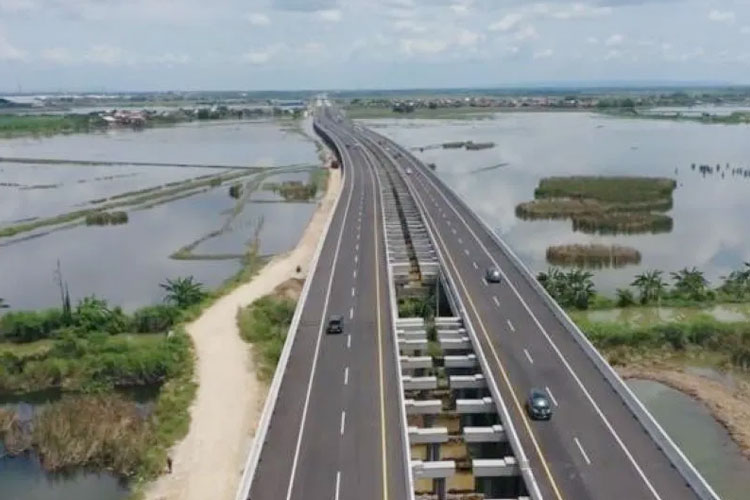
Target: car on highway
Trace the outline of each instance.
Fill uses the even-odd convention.
[[[406,174],[409,175],[413,172],[412,171],[410,168],[406,168],[405,171]]]
[[[498,268],[494,267],[491,267],[486,270],[485,274],[485,278],[488,283],[501,283],[501,274]]]
[[[530,391],[526,404],[526,408],[529,415],[533,420],[549,420],[552,415],[552,410],[549,399],[545,391],[535,388]]]
[[[343,333],[343,316],[339,315],[330,315],[329,318],[326,330],[327,334],[339,334]]]

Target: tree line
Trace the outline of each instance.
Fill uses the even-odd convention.
[[[645,305],[655,304],[660,306],[664,300],[679,300],[695,302],[705,302],[720,299],[739,301],[750,299],[750,262],[745,262],[743,267],[721,277],[722,282],[717,288],[712,288],[704,273],[695,267],[690,268],[686,267],[678,271],[669,273],[669,282],[663,270],[648,270],[635,276],[629,287],[616,289],[616,306],[626,307],[638,304]],[[548,271],[539,273],[537,279],[540,283],[561,306],[567,308],[588,309],[597,294],[593,281],[593,273],[579,269],[566,271],[552,267]]]

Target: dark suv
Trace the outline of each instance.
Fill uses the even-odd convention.
[[[501,279],[501,274],[498,268],[492,267],[486,270],[485,274],[485,278],[488,283],[500,283]]]
[[[326,332],[329,334],[341,334],[343,331],[343,316],[339,315],[331,315],[329,318],[327,327]]]
[[[548,396],[545,392],[540,389],[532,389],[529,394],[526,404],[527,411],[530,417],[535,420],[549,420],[552,415],[552,410]]]

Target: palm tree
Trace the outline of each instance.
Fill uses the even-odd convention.
[[[663,272],[658,270],[651,270],[635,276],[635,280],[630,284],[639,290],[639,296],[641,304],[647,304],[654,301],[660,301],[666,290],[666,284],[662,278]]]
[[[173,280],[168,278],[165,283],[158,285],[167,292],[164,301],[173,303],[180,308],[186,308],[199,302],[204,298],[206,294],[202,287],[202,283],[195,281],[193,275],[186,277],[180,277]]]
[[[635,298],[632,291],[628,288],[623,289],[621,288],[616,289],[617,303],[618,307],[627,307],[635,304]]]
[[[675,282],[675,289],[677,293],[686,296],[691,299],[696,300],[701,300],[705,298],[706,290],[709,284],[702,272],[695,267],[690,270],[686,267],[679,271],[671,273],[672,278]]]
[[[728,276],[723,276],[721,277],[724,281],[720,288],[724,292],[735,296],[741,299],[750,292],[750,262],[744,262],[745,267],[739,270],[732,271]]]

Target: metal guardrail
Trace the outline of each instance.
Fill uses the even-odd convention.
[[[720,500],[720,498],[684,454],[640,401],[567,314],[538,282],[528,268],[512,250],[491,228],[458,194],[405,149],[397,145],[415,166],[419,166],[431,179],[445,189],[460,206],[477,222],[481,225],[535,291],[540,295],[556,317],[567,330],[632,413],[659,448],[663,451],[672,464],[680,473],[697,496],[704,500]]]
[[[346,172],[341,161],[342,187],[337,195],[312,259],[305,282],[290,325],[282,352],[269,389],[256,433],[242,475],[235,498],[237,500],[247,500],[255,474],[260,456],[277,400],[282,380],[284,376],[299,325],[300,320],[323,247],[332,222],[334,218],[344,189]],[[315,122],[314,127],[317,132],[324,136],[324,132]]]
[[[496,407],[499,411],[515,456],[517,457],[522,476],[533,500],[542,500],[542,496],[525,452],[521,443],[507,407],[500,392],[481,344],[463,303],[456,292],[458,288],[450,273],[442,272],[442,277],[448,281],[449,300],[458,306],[456,310],[464,320],[464,324],[480,364],[483,372],[489,375],[487,379]],[[425,223],[425,227],[432,241],[437,241],[431,227],[428,223],[422,200],[418,196],[409,182],[405,182]],[[433,243],[442,269],[448,269],[443,255],[438,245]],[[395,165],[399,164],[383,149],[383,154]]]

